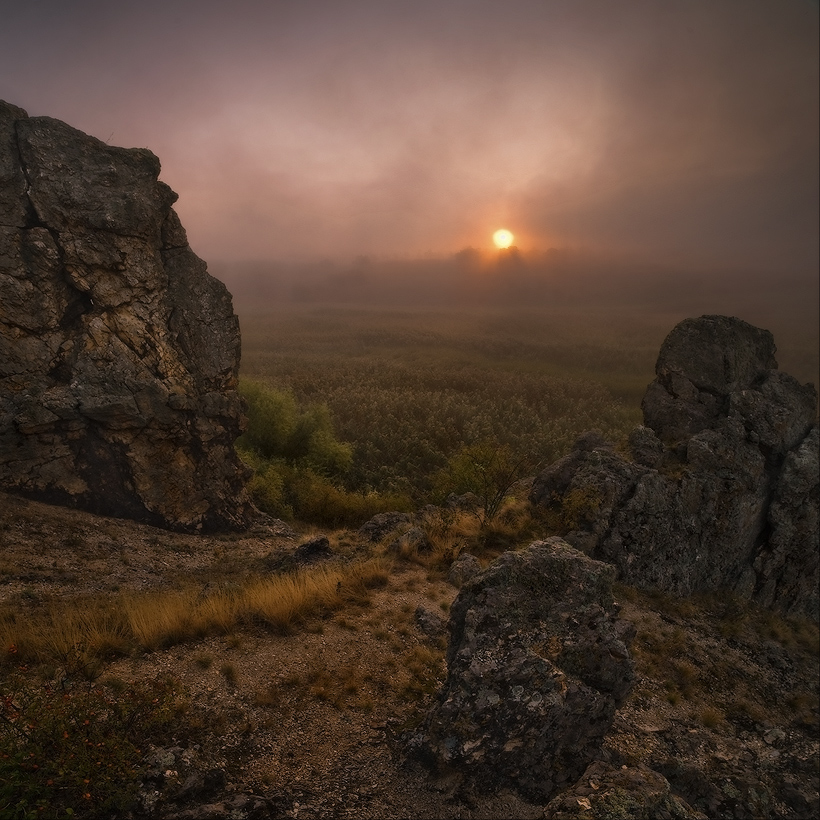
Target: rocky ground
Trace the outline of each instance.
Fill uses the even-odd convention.
[[[618,586],[622,615],[636,624],[637,685],[618,713],[598,761],[570,792],[547,806],[529,802],[512,792],[487,794],[473,781],[454,773],[434,776],[405,756],[400,736],[420,723],[444,677],[445,637],[436,632],[459,590],[447,581],[446,569],[411,555],[394,559],[386,585],[327,617],[307,621],[283,637],[253,626],[107,662],[100,679],[126,682],[170,673],[188,689],[185,722],[194,729],[166,746],[146,750],[146,773],[133,815],[201,820],[220,817],[363,818],[512,818],[629,816],[613,800],[619,789],[670,789],[691,807],[691,816],[746,818],[818,816],[818,655],[816,626],[738,605],[733,599],[682,600]],[[39,504],[0,494],[0,607],[20,613],[70,596],[119,596],[130,591],[241,582],[244,577],[269,572],[275,560],[316,534],[273,522],[244,534],[193,536]],[[369,548],[354,533],[332,533],[331,549],[343,559]]]

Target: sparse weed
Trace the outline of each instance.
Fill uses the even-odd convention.
[[[748,721],[754,724],[760,724],[770,716],[768,710],[755,700],[748,697],[740,697],[734,699],[729,708],[729,717],[734,720],[744,722]]]
[[[706,706],[699,712],[699,719],[703,726],[712,729],[716,728],[725,720],[725,716],[723,712],[715,707]]]
[[[423,644],[417,644],[405,653],[402,659],[402,667],[406,673],[399,682],[399,695],[407,700],[417,701],[433,694],[437,691],[443,680],[443,653],[439,650]]]
[[[797,691],[790,694],[786,699],[786,704],[794,715],[794,719],[796,723],[816,732],[817,728],[820,723],[820,701],[817,694],[804,691]]]
[[[227,682],[232,685],[236,684],[238,675],[237,670],[234,664],[230,662],[224,662],[220,667],[220,672]]]
[[[254,693],[253,702],[255,706],[262,707],[270,707],[275,708],[280,706],[282,699],[279,688],[274,682],[263,689],[258,690]]]

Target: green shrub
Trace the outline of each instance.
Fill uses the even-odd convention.
[[[396,510],[403,511],[411,509],[410,498],[397,493],[365,493],[345,490],[308,467],[291,466],[281,461],[256,461],[256,471],[249,484],[249,489],[256,505],[268,514],[287,520],[298,519],[319,525],[333,528],[346,526],[351,527],[359,526],[377,513]]]
[[[338,441],[335,437],[328,408],[323,405],[313,405],[304,410],[300,410],[291,392],[272,389],[258,383],[242,379],[240,383],[240,392],[247,403],[247,429],[237,442],[239,448],[252,451],[266,460],[280,459],[291,465],[304,465],[323,475],[340,475],[350,468],[352,457],[352,449],[350,445]]]
[[[104,818],[124,809],[133,798],[143,759],[146,742],[167,740],[182,705],[179,688],[173,681],[165,679],[130,684],[117,694],[102,686],[43,683],[24,670],[4,682],[0,696],[0,817],[10,819],[83,817]]]
[[[409,500],[395,493],[380,495],[374,492],[348,491],[341,486],[341,479],[351,466],[353,448],[335,438],[329,410],[323,405],[312,405],[302,411],[291,393],[266,387],[251,381],[241,380],[240,390],[248,405],[248,423],[246,431],[237,442],[240,455],[255,471],[248,488],[257,506],[269,514],[288,520],[295,518],[330,527],[359,525],[378,512],[409,508]]]
[[[478,499],[480,506],[478,513],[483,528],[487,527],[495,518],[516,483],[536,469],[532,458],[527,456],[515,457],[509,447],[487,440],[461,447],[448,461],[447,465],[435,475],[434,484],[441,498],[451,493],[473,493]]]

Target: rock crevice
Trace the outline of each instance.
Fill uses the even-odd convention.
[[[236,389],[240,350],[239,326],[227,291],[188,246],[186,234],[171,206],[178,196],[159,179],[160,161],[148,150],[111,147],[53,118],[28,116],[20,109],[0,102],[0,488],[37,498],[183,530],[244,527],[254,512],[244,489],[247,473],[232,446],[242,427],[241,403]]]

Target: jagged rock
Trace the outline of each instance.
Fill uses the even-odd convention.
[[[332,557],[333,553],[330,547],[329,539],[324,536],[319,536],[300,545],[295,551],[293,555],[294,561],[299,565],[309,565]]]
[[[445,500],[445,507],[456,510],[473,511],[481,506],[481,502],[477,495],[471,492],[461,494],[450,493]]]
[[[820,429],[815,426],[801,444],[788,453],[774,486],[768,512],[769,539],[755,557],[754,569],[761,582],[755,597],[763,606],[772,607],[783,601],[804,601],[803,611],[817,613],[820,609],[818,583],[820,551],[818,547],[818,532],[820,528],[820,466],[817,459],[820,448]]]
[[[232,446],[242,427],[241,403],[236,389],[240,347],[239,326],[226,288],[207,273],[206,264],[194,255],[172,207],[177,195],[158,179],[160,162],[149,150],[112,147],[49,117],[30,118],[21,110],[0,102],[0,430],[0,488],[40,499],[184,530],[247,526],[253,511],[244,489],[247,473]]]
[[[455,767],[473,777],[482,789],[513,787],[532,800],[544,801],[579,777],[598,750],[619,703],[630,693],[635,671],[626,645],[634,634],[632,625],[619,620],[611,589],[615,569],[580,554],[559,538],[552,538],[517,552],[507,552],[462,588],[451,609],[447,655],[448,675],[437,701],[418,732],[409,739],[409,750],[440,771]]]
[[[220,801],[191,807],[178,811],[169,812],[164,814],[165,820],[268,820],[273,817],[287,817],[284,807],[290,808],[287,801],[282,799],[276,801],[253,794],[239,794],[229,796]]]
[[[303,543],[295,549],[287,550],[275,549],[261,560],[261,565],[266,572],[275,573],[294,573],[307,566],[331,559],[335,555],[326,536],[319,536]]]
[[[749,388],[763,378],[768,371],[776,368],[774,339],[771,334],[739,320],[723,316],[705,316],[698,319],[687,319],[677,325],[662,344],[655,370],[657,378],[648,389],[642,404],[645,425],[651,428],[666,442],[680,440],[707,428],[719,417],[726,414],[728,395]]]
[[[637,464],[656,469],[662,464],[664,453],[664,446],[652,429],[639,424],[630,434],[628,442],[633,461]]]
[[[724,798],[719,787],[713,783],[703,771],[695,766],[683,764],[678,760],[670,758],[656,765],[657,771],[666,778],[676,794],[680,795],[688,804],[705,812],[707,817],[721,816],[722,805]]]
[[[462,553],[453,563],[448,572],[448,582],[458,588],[481,572],[481,565],[479,561],[475,556],[468,553]]]
[[[603,820],[607,818],[628,818],[632,820],[660,820],[664,818],[679,820],[706,820],[706,816],[672,793],[669,782],[660,774],[642,764],[632,767],[615,768],[603,762],[596,762],[591,764],[574,786],[552,800],[546,807],[544,813],[545,820]]]
[[[206,798],[224,789],[226,782],[225,772],[217,768],[204,771],[194,771],[182,782],[177,790],[173,792],[172,799],[177,802],[186,802]]]
[[[735,318],[708,316],[681,322],[663,343],[656,368],[657,378],[648,388],[643,404],[645,425],[632,432],[628,443],[634,460],[625,459],[593,433],[582,438],[571,453],[542,472],[534,481],[529,500],[549,512],[556,527],[570,543],[592,556],[616,564],[627,583],[684,595],[726,587],[740,596],[786,612],[818,616],[818,507],[820,495],[816,417],[817,391],[776,370],[772,335]]]

